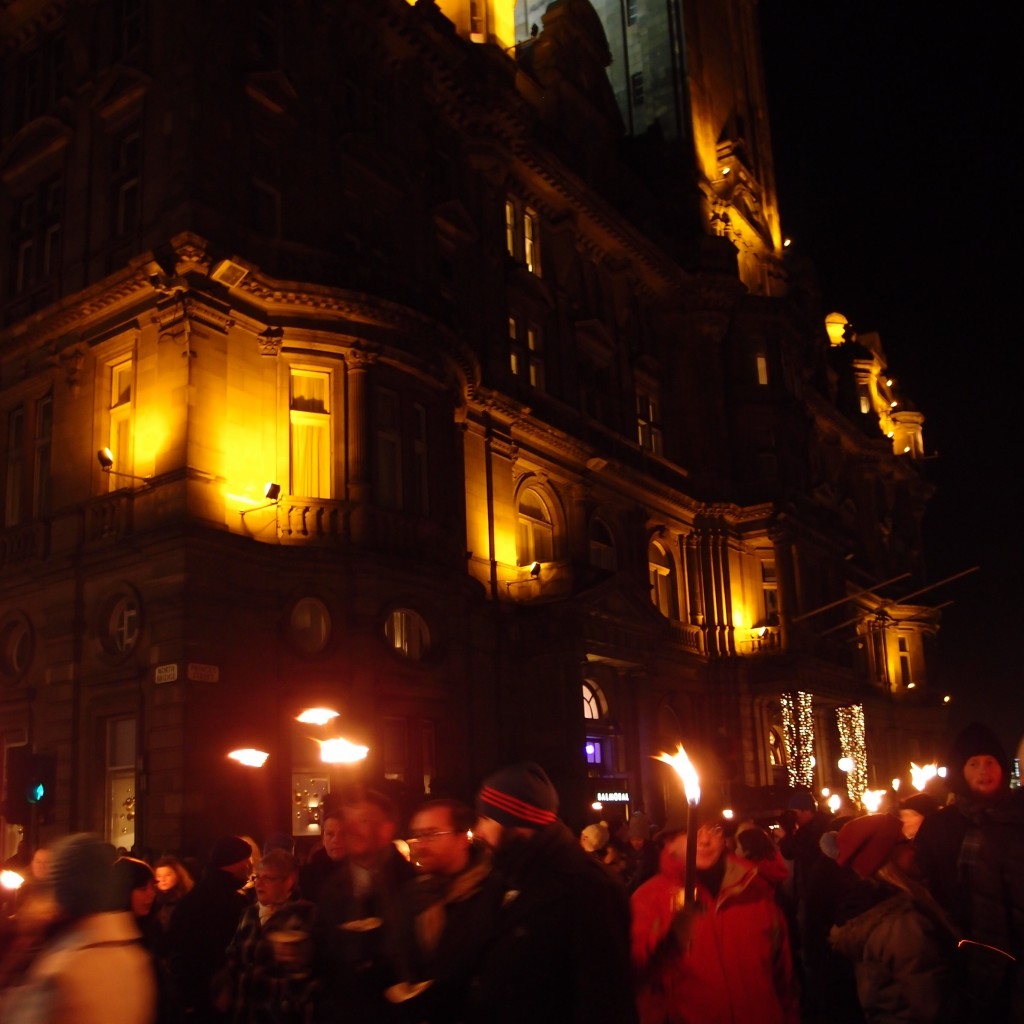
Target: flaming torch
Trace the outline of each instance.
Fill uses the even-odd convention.
[[[684,906],[696,903],[696,836],[698,824],[698,807],[700,799],[700,791],[698,774],[680,743],[676,755],[662,753],[654,758],[670,765],[679,777],[687,804],[687,838],[684,895]]]
[[[915,763],[911,762],[910,772],[913,786],[917,791],[923,791],[926,787],[928,782],[938,774],[938,768],[936,764],[932,763],[919,766]]]

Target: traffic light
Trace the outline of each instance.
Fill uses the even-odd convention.
[[[52,753],[32,753],[26,745],[7,749],[5,780],[6,798],[3,809],[3,816],[9,824],[29,825],[35,808],[37,823],[43,824],[51,819],[56,787],[56,755]]]

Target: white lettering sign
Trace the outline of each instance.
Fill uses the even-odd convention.
[[[202,682],[215,682],[219,681],[219,666],[196,663],[189,663],[187,667],[187,677],[189,680]]]
[[[178,665],[175,663],[156,666],[154,673],[154,681],[158,684],[172,682],[178,680]]]
[[[624,792],[598,792],[596,797],[599,802],[614,802],[629,803],[629,794]]]

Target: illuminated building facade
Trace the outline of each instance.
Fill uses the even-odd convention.
[[[768,807],[772,788],[800,778],[838,786],[838,757],[860,758],[873,783],[930,756],[941,724],[928,689],[924,642],[939,627],[935,612],[890,599],[923,581],[920,521],[931,490],[921,472],[921,414],[902,407],[879,341],[824,313],[783,257],[751,0],[681,3],[667,28],[685,43],[685,77],[658,46],[665,28],[643,5],[560,0],[541,12],[503,0],[349,0],[345,3],[12,3],[0,15],[4,76],[0,117],[0,491],[0,736],[6,761],[17,747],[55,756],[56,776],[40,835],[87,828],[150,850],[192,848],[228,828],[309,830],[308,804],[349,770],[323,768],[315,741],[339,732],[371,749],[361,776],[413,798],[425,791],[470,794],[481,775],[509,758],[539,759],[557,780],[567,821],[582,825],[599,794],[606,807],[645,804],[656,818],[674,798],[651,755],[686,743],[715,799]],[[611,54],[629,46],[651,97],[677,119],[643,117]],[[341,711],[328,727],[294,721],[311,704]],[[271,754],[258,771],[226,760],[240,746]]]

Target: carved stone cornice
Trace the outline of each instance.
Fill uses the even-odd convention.
[[[279,357],[283,341],[283,329],[279,327],[267,327],[265,330],[257,335],[257,342],[259,346],[260,355],[264,357]]]

